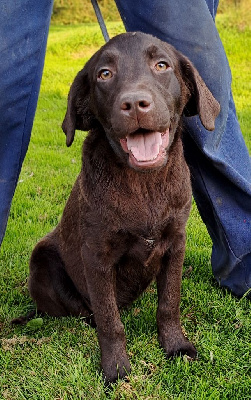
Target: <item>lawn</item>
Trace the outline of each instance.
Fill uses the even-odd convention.
[[[30,146],[21,174],[13,202],[6,234],[0,253],[0,280],[1,284],[0,315],[0,399],[44,399],[48,400],[89,399],[142,399],[185,400],[212,399],[251,400],[250,356],[251,352],[250,333],[250,303],[246,299],[238,300],[217,286],[212,275],[210,264],[211,242],[194,204],[187,228],[187,246],[182,287],[181,316],[184,329],[199,351],[199,359],[189,363],[185,356],[168,362],[158,344],[155,319],[157,295],[154,283],[130,309],[122,313],[127,339],[127,348],[131,363],[132,371],[127,381],[120,381],[107,389],[104,385],[100,368],[100,352],[95,331],[78,318],[43,318],[42,325],[14,327],[10,325],[11,319],[34,309],[27,288],[28,262],[32,249],[37,241],[57,224],[80,167],[83,132],[78,132],[73,146],[67,149],[61,126],[66,107],[66,97],[73,78],[93,52],[104,42],[97,24],[85,24],[74,26],[51,26],[42,86]],[[223,14],[219,16],[218,23],[220,33],[228,55],[233,75],[233,90],[241,126],[248,146],[251,151],[251,81],[250,77],[251,63],[251,30],[233,27]],[[111,35],[122,32],[124,27],[119,23],[109,23],[108,28]]]

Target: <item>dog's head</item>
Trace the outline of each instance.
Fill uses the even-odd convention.
[[[67,112],[62,126],[67,138],[67,146],[71,145],[74,139],[75,129],[90,130],[97,124],[101,124],[111,145],[115,152],[122,160],[126,160],[130,166],[138,170],[156,168],[165,165],[168,157],[168,151],[173,141],[182,114],[189,116],[198,114],[203,125],[208,130],[213,130],[215,121],[220,109],[219,105],[203,81],[198,72],[188,59],[168,44],[147,34],[137,32],[121,34],[113,38],[96,53],[92,57],[76,77],[70,89]]]

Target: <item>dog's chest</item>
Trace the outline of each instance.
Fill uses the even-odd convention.
[[[148,176],[141,175],[139,180],[125,181],[121,186],[114,184],[110,189],[110,194],[107,190],[107,209],[112,211],[113,215],[116,215],[120,221],[118,222],[131,231],[137,231],[144,238],[151,240],[153,235],[159,230],[159,227],[171,211],[172,206],[170,205],[171,195],[168,183],[151,180]],[[146,245],[148,246],[153,242],[145,241]]]
[[[156,248],[159,247],[159,239],[154,238],[154,237],[138,235],[131,235],[131,242],[130,247],[128,250],[128,254],[133,257],[144,262],[146,262],[149,258],[153,252],[155,252]]]
[[[157,276],[161,268],[163,255],[165,252],[158,237],[153,238],[135,234],[128,233],[127,242],[128,246],[124,250],[123,254],[117,264],[116,268],[117,274],[118,304],[123,307],[124,305],[129,304],[141,294],[146,288]]]
[[[145,225],[142,222],[135,226],[124,235],[127,235],[127,241],[126,252],[129,257],[147,266],[153,263],[157,265],[160,261],[165,253],[172,245],[173,238],[175,233],[175,228],[173,222],[171,218],[161,220],[158,224],[150,226],[149,223]]]

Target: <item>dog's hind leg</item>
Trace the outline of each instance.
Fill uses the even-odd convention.
[[[33,252],[31,257],[30,264],[29,291],[37,306],[38,311],[56,317],[69,315],[86,317],[87,319],[91,317],[91,312],[82,297],[77,290],[64,268],[64,264],[56,247],[47,237],[38,243]]]

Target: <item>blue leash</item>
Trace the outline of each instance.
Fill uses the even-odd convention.
[[[94,9],[97,19],[103,35],[105,42],[108,42],[109,40],[109,36],[104,20],[98,4],[97,0],[91,0],[92,5]]]

